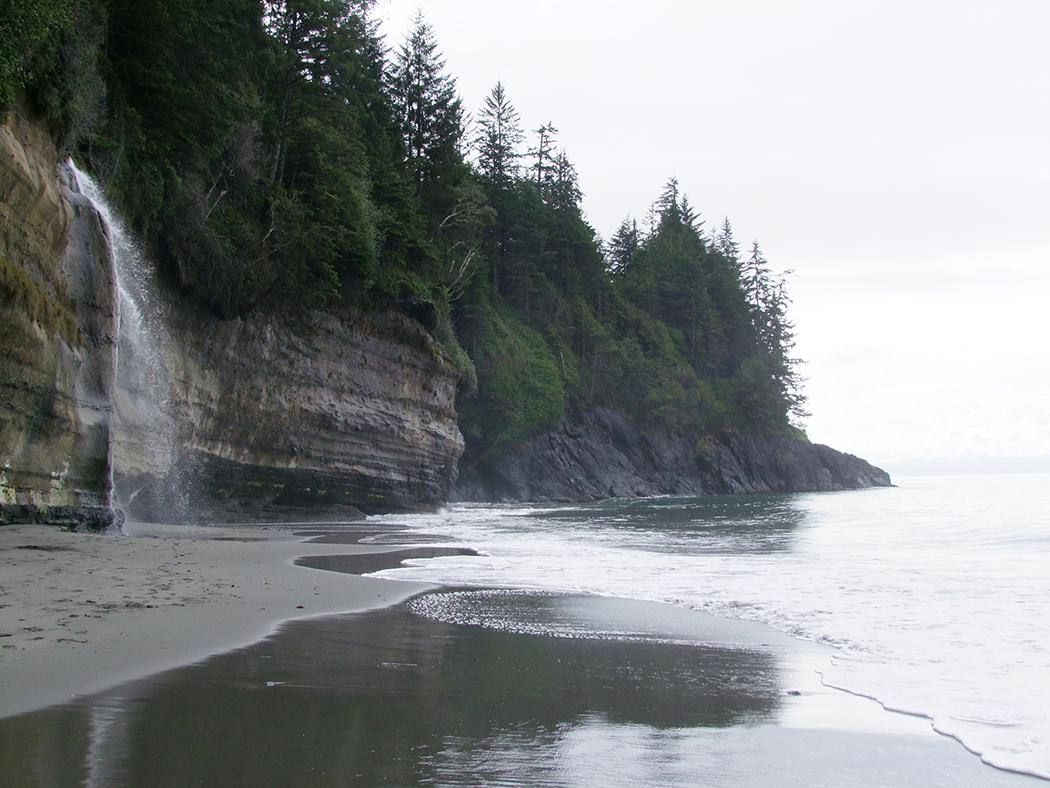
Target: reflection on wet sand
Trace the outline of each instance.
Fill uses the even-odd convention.
[[[477,552],[471,548],[455,547],[429,547],[425,546],[356,554],[307,556],[295,559],[294,565],[330,571],[359,575],[400,567],[404,560],[456,556],[477,556]]]
[[[662,730],[771,722],[781,699],[776,656],[768,651],[523,634],[440,622],[402,607],[371,613],[296,622],[268,641],[74,704],[0,721],[0,783],[7,786],[60,785],[162,786],[203,785],[241,786],[427,784],[455,764],[466,764],[460,778],[495,779],[489,759],[515,750],[546,758],[542,751],[580,737],[573,731],[595,725]]]
[[[580,595],[536,594],[506,588],[431,592],[382,611],[297,621],[259,644],[61,706],[0,721],[0,785],[13,788],[105,785],[112,788],[399,786],[634,788],[638,786],[770,786],[945,788],[1017,788],[1041,781],[989,769],[946,738],[793,727],[780,724],[795,699],[784,690],[799,644],[760,625],[714,618],[667,605]]]

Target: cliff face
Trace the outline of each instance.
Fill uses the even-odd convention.
[[[44,519],[74,526],[107,527],[115,521],[111,498],[109,445],[116,338],[114,271],[99,217],[80,195],[70,194],[58,180],[51,141],[31,125],[16,117],[0,130],[0,334],[3,338],[0,374],[0,521]]]
[[[458,377],[444,353],[420,327],[400,315],[319,315],[311,325],[294,328],[276,318],[259,316],[223,322],[181,306],[170,320],[171,337],[163,350],[170,395],[161,412],[143,419],[142,396],[124,393],[118,401],[118,426],[114,452],[115,488],[129,515],[145,519],[284,520],[345,518],[356,514],[411,510],[436,506],[446,501],[463,443],[455,421],[454,396]]]
[[[153,315],[133,315],[127,298],[119,337],[117,318],[120,301],[111,242],[100,215],[56,159],[49,138],[16,116],[0,129],[0,463],[0,522],[37,521],[101,529],[122,521],[121,506],[133,517],[152,520],[304,520],[433,507],[446,500],[463,444],[453,407],[458,374],[441,347],[417,325],[401,315],[320,315],[294,324],[276,317],[255,316],[245,320],[219,321],[172,298],[155,300]]]
[[[643,431],[613,411],[596,409],[574,417],[495,461],[467,458],[456,486],[458,458],[463,450],[454,404],[458,374],[445,352],[418,324],[399,314],[322,314],[296,321],[262,315],[222,321],[156,289],[146,301],[120,294],[113,250],[126,248],[56,157],[48,137],[16,116],[0,129],[0,523],[32,520],[105,529],[127,515],[144,520],[314,520],[435,507],[447,500],[581,501],[620,496],[854,489],[891,484],[888,475],[856,457],[787,437],[733,434],[717,439]]]
[[[489,461],[466,457],[462,465],[460,478],[453,492],[453,500],[492,501],[545,501],[580,502],[612,497],[629,497],[669,494],[734,494],[738,493],[827,491],[891,485],[889,475],[863,460],[827,447],[783,436],[761,436],[738,433],[697,440],[681,434],[651,433],[639,429],[618,413],[598,407],[575,417],[563,419],[557,429],[535,438],[500,459]]]

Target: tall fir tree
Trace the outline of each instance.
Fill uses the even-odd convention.
[[[416,18],[414,27],[395,57],[391,71],[390,90],[403,135],[408,165],[417,194],[423,192],[427,184],[442,178],[455,178],[461,163],[460,149],[463,132],[463,110],[461,101],[457,96],[455,79],[446,74],[433,30],[420,12]]]
[[[484,175],[497,185],[505,186],[517,176],[519,167],[518,162],[520,155],[518,148],[524,138],[518,114],[507,98],[505,89],[501,82],[497,82],[487,99],[478,117],[479,134],[476,143],[479,168]]]
[[[740,248],[734,237],[730,221],[727,216],[721,226],[714,236],[714,246],[721,253],[724,258],[735,266],[738,266],[740,262]]]

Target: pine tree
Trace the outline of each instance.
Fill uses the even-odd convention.
[[[636,220],[632,220],[628,217],[622,221],[620,225],[607,245],[607,255],[609,262],[609,271],[618,276],[624,276],[630,271],[640,249],[641,239]]]
[[[396,56],[391,74],[390,85],[395,111],[402,128],[409,169],[418,195],[423,190],[424,184],[456,171],[461,163],[460,143],[463,133],[463,113],[462,104],[456,93],[456,80],[444,73],[445,62],[441,58],[433,31],[420,12],[416,17],[415,26]]]
[[[546,197],[550,205],[557,209],[578,208],[583,196],[578,184],[578,176],[575,168],[564,151],[560,151],[554,158],[549,175]]]
[[[44,53],[51,56],[62,28],[73,20],[73,0],[10,0],[0,4],[0,108],[15,99],[16,91],[29,81],[38,55]]]
[[[756,240],[748,259],[743,263],[742,282],[751,311],[754,328],[761,350],[768,362],[768,372],[775,388],[775,392],[788,416],[794,417],[796,423],[808,415],[805,409],[806,398],[801,392],[802,378],[798,370],[802,362],[790,355],[795,343],[794,324],[786,317],[790,299],[787,292],[787,277],[791,274],[790,270],[774,276]]]
[[[533,180],[537,188],[543,191],[549,186],[555,167],[553,150],[554,138],[558,131],[551,122],[539,127],[535,132],[538,138],[536,147],[528,152],[535,156],[535,163],[531,166]]]
[[[734,265],[739,265],[740,261],[740,249],[739,245],[734,238],[730,222],[727,216],[713,239],[715,247],[722,255],[725,259]]]
[[[769,287],[770,272],[767,261],[763,256],[756,239],[753,243],[750,255],[743,265],[741,273],[742,283],[749,306],[755,314],[761,314],[764,310],[764,303],[768,293]]]
[[[498,185],[505,185],[517,176],[519,154],[516,147],[524,140],[517,112],[508,100],[502,83],[498,82],[490,94],[478,118],[479,134],[477,141],[478,164],[483,174]]]
[[[655,206],[658,213],[660,223],[667,221],[680,221],[681,217],[679,198],[679,185],[677,179],[673,177],[668,180],[661,195],[657,200]]]

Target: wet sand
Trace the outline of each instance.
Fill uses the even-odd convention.
[[[933,734],[918,721],[881,712],[872,704],[825,689],[803,669],[813,653],[754,624],[723,621],[664,606],[613,599],[470,590],[430,593],[381,610],[291,622],[260,643],[50,708],[0,721],[0,784],[14,788],[42,785],[171,786],[211,785],[229,787],[422,785],[555,788],[663,786],[851,786],[855,788],[1033,788],[1045,782],[993,770],[951,741]],[[465,614],[475,616],[473,624],[453,623]]]
[[[0,529],[0,718],[52,705],[253,643],[272,633],[279,624],[295,619],[387,606],[429,588],[425,585],[364,578],[295,566],[295,558],[388,552],[395,547],[308,543],[291,528],[263,527],[213,528],[128,524],[124,535],[73,534],[48,526],[5,526]]]
[[[396,545],[396,535],[350,529],[331,536],[272,527],[214,529],[131,525],[126,536],[92,536],[33,526],[0,528],[0,784],[14,788],[42,785],[172,786],[401,785],[496,786],[861,786],[1031,788],[1045,782],[992,769],[919,719],[885,712],[875,703],[825,688],[816,671],[828,652],[751,622],[729,621],[657,603],[498,589],[449,589],[347,575],[425,556],[427,547]],[[439,554],[470,554],[458,548],[434,547]]]

